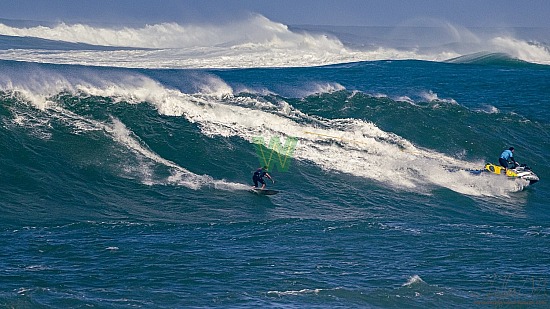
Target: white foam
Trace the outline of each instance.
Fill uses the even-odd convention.
[[[453,99],[442,99],[438,97],[437,93],[435,93],[431,90],[427,91],[424,91],[420,93],[420,95],[421,97],[429,102],[442,102],[454,104],[459,104]]]
[[[325,170],[351,174],[398,188],[417,191],[429,191],[431,186],[438,185],[464,194],[475,195],[499,196],[519,189],[516,183],[487,175],[476,176],[464,171],[450,173],[449,166],[472,168],[483,166],[482,162],[466,162],[430,150],[417,148],[408,141],[392,133],[384,132],[371,123],[355,119],[334,119],[312,118],[297,111],[288,116],[291,107],[287,106],[275,111],[272,105],[268,108],[260,104],[251,106],[230,95],[224,97],[199,95],[188,95],[176,90],[166,89],[159,84],[147,82],[147,91],[139,91],[131,95],[133,99],[148,101],[156,105],[161,114],[173,116],[183,116],[191,122],[197,123],[204,134],[211,136],[237,136],[252,143],[260,131],[265,140],[269,140],[273,135],[285,138],[296,137],[299,141],[294,154],[294,159],[312,162]],[[89,89],[93,95],[102,95],[103,89]],[[145,95],[142,99],[136,93]]]
[[[312,95],[317,95],[321,94],[330,93],[337,91],[345,90],[346,88],[339,83],[329,82],[316,82],[305,86],[302,90],[297,90],[295,95],[298,97],[304,97]]]
[[[75,81],[69,88],[89,95],[110,97],[136,104],[143,102],[154,104],[161,115],[181,116],[198,125],[202,133],[208,136],[239,137],[252,143],[259,134],[267,141],[274,136],[283,138],[295,137],[299,140],[294,153],[294,159],[310,162],[325,170],[353,175],[396,188],[418,192],[429,192],[433,186],[441,186],[464,194],[480,196],[500,196],[519,189],[516,183],[487,175],[476,176],[464,171],[450,173],[449,167],[473,168],[482,166],[482,162],[468,162],[426,149],[419,148],[398,135],[380,130],[375,124],[355,119],[327,119],[309,116],[282,102],[278,105],[262,102],[252,98],[233,97],[231,88],[218,78],[203,78],[204,85],[198,85],[198,89],[210,89],[200,93],[186,94],[174,89],[168,89],[148,77],[136,75],[129,75],[124,78],[118,76],[113,80]],[[149,161],[169,167],[173,174],[161,183],[182,185],[195,189],[211,184],[218,188],[232,189],[246,189],[246,185],[216,180],[206,175],[197,175],[153,152],[117,119],[113,118],[109,124],[98,124],[88,120],[91,126],[101,127],[117,141]],[[146,161],[141,169],[144,181],[152,184],[159,183],[147,171]],[[79,115],[66,117],[74,123]]]
[[[421,278],[421,277],[417,275],[414,275],[410,277],[407,282],[402,285],[402,286],[406,286],[408,287],[416,284],[425,283]]]
[[[216,180],[208,175],[197,175],[169,160],[163,158],[146,147],[121,121],[116,118],[112,117],[112,125],[107,125],[104,129],[114,136],[115,140],[147,158],[153,161],[168,167],[172,168],[172,175],[165,180],[155,180],[151,177],[150,184],[175,184],[184,186],[193,189],[200,189],[201,187],[213,185],[216,189],[231,190],[246,190],[248,186],[238,183],[233,183],[222,180]]]
[[[239,46],[228,47],[224,46],[214,46],[210,47],[193,47],[182,49],[141,50],[123,50],[107,51],[95,50],[77,51],[26,49],[18,49],[0,50],[0,59],[44,63],[86,65],[133,68],[240,68],[263,67],[307,67],[334,64],[346,62],[370,61],[391,59],[398,60],[411,59],[441,61],[460,56],[457,54],[422,55],[414,51],[403,52],[388,48],[380,48],[369,51],[361,51],[345,48],[338,52],[319,49],[305,49],[301,46],[290,48],[254,48]]]
[[[512,37],[503,37],[499,36],[492,39],[490,42],[496,52],[503,52],[513,57],[527,62],[550,65],[550,51],[547,46],[545,46],[538,42],[529,42],[516,39]]]
[[[9,74],[4,74],[0,75],[0,90],[7,92],[17,93],[21,95],[27,100],[31,102],[36,107],[43,110],[50,106],[48,98],[59,93],[72,90],[72,83],[67,80],[63,75],[50,71],[34,70],[35,71],[22,73],[20,72],[9,72]]]
[[[83,117],[48,101],[40,87],[34,87],[36,93],[26,88],[16,87],[14,91],[27,100],[37,108],[41,110],[43,115],[41,117],[27,113],[23,114],[14,109],[14,121],[17,125],[32,127],[49,127],[50,119],[57,119],[75,128],[74,134],[84,131],[94,131],[101,130],[106,132],[117,142],[139,155],[138,159],[139,165],[129,165],[122,167],[121,173],[134,176],[138,175],[143,183],[148,185],[163,184],[181,185],[193,189],[211,186],[217,189],[226,190],[245,190],[250,187],[241,183],[235,183],[222,180],[217,180],[208,175],[197,175],[169,160],[163,158],[151,150],[131,131],[117,118],[111,116],[111,123],[106,123]],[[134,99],[132,88],[127,85],[126,91],[121,92],[121,88],[114,83],[102,89],[102,93],[108,94],[115,98],[124,95],[129,100]],[[150,161],[170,168],[172,175],[164,179],[160,179],[154,175]],[[92,94],[92,89],[99,89],[87,84],[67,84],[61,83],[65,86],[61,89],[78,89],[78,91],[87,91]],[[139,97],[148,97],[144,87],[133,89]],[[143,79],[144,84],[153,82],[148,79]],[[41,87],[48,87],[49,83],[42,83]],[[40,138],[49,138],[50,134],[44,137],[41,133]],[[50,102],[46,106],[44,102]],[[128,80],[134,80],[135,77]]]
[[[125,47],[125,50],[40,50],[38,45],[36,49],[20,49],[0,50],[0,59],[63,64],[75,64],[120,67],[139,68],[225,68],[248,67],[295,67],[312,66],[361,61],[391,59],[414,59],[440,61],[459,56],[459,54],[447,51],[423,54],[415,50],[401,50],[380,46],[367,50],[352,49],[343,45],[338,39],[327,35],[304,32],[292,32],[287,26],[270,20],[260,15],[252,15],[247,19],[219,25],[181,25],[173,23],[150,25],[138,28],[124,27],[113,28],[97,27],[81,24],[70,25],[61,23],[53,27],[42,26],[27,28],[17,28],[0,24],[0,35],[31,37],[69,42],[118,47]]]
[[[41,50],[39,45],[34,49],[16,49],[0,50],[0,59],[50,63],[91,65],[138,68],[220,68],[265,67],[299,67],[363,61],[412,59],[434,61],[442,61],[469,54],[481,52],[496,53],[502,52],[519,59],[533,63],[550,64],[550,51],[543,43],[518,39],[508,34],[476,34],[466,28],[439,21],[426,24],[425,20],[415,24],[403,25],[395,28],[387,40],[374,47],[372,42],[358,42],[357,46],[371,46],[359,49],[346,46],[335,37],[324,34],[292,31],[285,25],[253,13],[247,18],[221,24],[188,24],[164,23],[134,27],[107,27],[61,23],[54,26],[42,26],[19,28],[0,24],[0,35],[38,38],[66,42],[125,48],[121,50],[79,50],[63,50],[71,47],[61,45],[60,50]],[[411,29],[423,28],[431,33],[411,33]],[[409,41],[414,44],[404,47],[399,45]]]
[[[298,290],[278,291],[268,291],[267,294],[270,295],[275,295],[280,297],[283,296],[287,296],[291,295],[292,296],[308,294],[317,294],[326,289],[300,289],[302,290]]]
[[[98,27],[82,24],[72,24],[60,23],[54,27],[41,26],[26,28],[15,28],[0,23],[0,34],[4,35],[24,37],[33,37],[58,41],[106,46],[165,49],[225,46],[231,47],[240,46],[244,49],[273,48],[302,48],[340,51],[343,46],[339,41],[324,35],[314,35],[306,33],[295,33],[289,30],[286,25],[271,21],[263,16],[255,14],[246,19],[220,24],[181,25],[176,23],[162,23],[135,28],[129,27]]]
[[[414,100],[407,96],[400,96],[393,99],[398,102],[404,102],[408,103],[412,105],[416,105],[416,102],[415,104]]]
[[[500,111],[497,107],[487,104],[486,104],[481,107],[481,108],[475,110],[478,111],[490,114],[496,114],[500,112]]]

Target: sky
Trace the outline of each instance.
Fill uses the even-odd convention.
[[[466,27],[550,27],[550,0],[337,0],[176,0],[21,0],[13,1],[1,0],[0,5],[0,18],[7,19],[74,23],[78,22],[93,24],[147,24],[166,22],[176,22],[181,24],[194,23],[218,23],[242,18],[251,13],[258,13],[274,21],[289,25],[383,26],[416,25],[410,21],[435,19]]]

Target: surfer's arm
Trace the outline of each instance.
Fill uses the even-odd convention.
[[[275,182],[271,176],[267,173],[265,174],[267,178],[268,178],[274,183]]]

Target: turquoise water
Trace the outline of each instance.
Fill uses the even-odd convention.
[[[417,61],[372,61],[320,67],[216,70],[163,70],[121,69],[0,61],[2,71],[0,157],[1,182],[0,223],[0,304],[5,307],[163,307],[412,308],[461,308],[522,305],[549,306],[549,184],[550,124],[549,120],[550,72],[549,66],[534,65],[495,55],[444,63]],[[269,198],[248,193],[252,171],[260,165],[252,140],[254,136],[298,137],[298,144],[288,172],[270,171],[276,182],[267,186],[283,192]],[[449,171],[445,167],[481,167],[484,162],[496,162],[501,150],[514,145],[518,162],[528,164],[542,180],[537,184],[518,189],[511,180]]]

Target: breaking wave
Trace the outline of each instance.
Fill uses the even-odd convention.
[[[86,115],[78,115],[64,107],[60,100],[64,93],[70,93],[69,99],[78,101],[90,96],[116,105],[131,104],[124,109],[131,111],[131,106],[145,103],[152,104],[161,116],[183,117],[189,122],[198,126],[201,133],[209,137],[233,137],[241,139],[251,144],[260,130],[267,139],[272,137],[297,138],[298,144],[294,153],[294,160],[312,163],[323,170],[353,175],[390,186],[398,189],[429,193],[432,187],[445,187],[464,194],[498,196],[523,189],[517,183],[490,177],[474,176],[467,172],[461,171],[450,173],[449,166],[461,167],[478,166],[483,162],[469,162],[413,145],[410,141],[394,133],[384,131],[374,124],[361,119],[329,118],[308,115],[290,104],[283,98],[275,97],[267,101],[261,97],[250,95],[239,96],[234,94],[232,88],[218,77],[208,74],[197,80],[199,92],[187,93],[164,86],[154,79],[140,74],[119,73],[110,78],[56,74],[35,71],[27,81],[3,81],[2,90],[8,93],[18,93],[49,117],[57,117],[68,123],[83,123],[104,131],[116,141],[146,160],[170,168],[172,174],[167,180],[159,181],[149,175],[141,178],[144,183],[180,183],[195,190],[207,183],[217,183],[221,186],[244,189],[244,185],[215,180],[210,176],[193,174],[187,169],[156,154],[115,116],[88,119]],[[440,100],[433,91],[422,94],[431,102],[457,104],[451,99]],[[334,85],[328,87],[328,95],[334,88],[342,90],[342,86]],[[139,170],[152,170],[151,166]],[[18,121],[22,125],[28,121]],[[350,98],[356,96],[352,91]],[[321,87],[325,92],[327,87]]]

